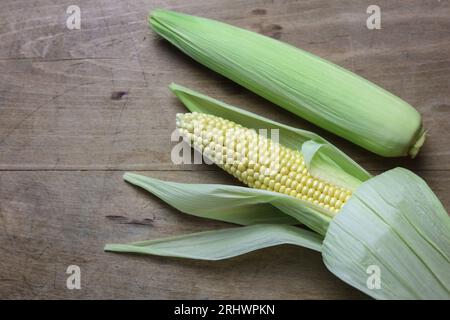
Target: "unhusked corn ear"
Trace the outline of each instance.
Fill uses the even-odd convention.
[[[411,105],[371,82],[347,70],[307,52],[271,38],[217,21],[166,10],[154,10],[149,18],[149,23],[154,30],[185,53],[206,66],[289,111],[321,127],[379,155],[389,157],[408,156],[415,157],[425,140],[426,135],[422,125],[421,115]]]
[[[323,208],[333,215],[339,212],[342,207],[351,196],[351,191],[312,176],[306,166],[302,155],[299,151],[288,148],[269,138],[263,134],[258,134],[255,130],[246,128],[231,121],[212,115],[194,112],[183,114],[177,114],[177,127],[182,136],[197,150],[220,167],[250,187],[277,192],[301,199]]]

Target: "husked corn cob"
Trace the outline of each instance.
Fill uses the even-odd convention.
[[[282,193],[320,206],[327,210],[333,215],[339,212],[342,207],[351,195],[351,191],[315,177],[311,175],[306,166],[302,155],[299,151],[288,148],[251,129],[246,128],[231,121],[213,115],[193,112],[195,113],[177,114],[177,127],[180,133],[191,145],[208,159],[250,187]]]

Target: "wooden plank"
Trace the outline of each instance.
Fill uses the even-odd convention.
[[[406,7],[391,5],[387,2],[381,3],[385,18],[382,30],[372,31],[364,27],[365,7],[353,2],[324,8],[324,2],[295,3],[279,6],[265,2],[254,4],[238,2],[245,9],[239,14],[234,6],[220,5],[216,2],[206,5],[200,13],[265,33],[268,25],[280,24],[276,37],[311,51],[351,69],[385,87],[413,104],[423,115],[425,126],[429,131],[428,141],[418,159],[385,159],[375,156],[301,120],[197,64],[148,30],[145,21],[146,13],[126,3],[86,8],[86,28],[79,31],[90,35],[73,35],[76,31],[60,30],[70,46],[59,47],[51,38],[42,36],[52,32],[40,25],[30,34],[26,25],[10,23],[4,25],[14,25],[14,32],[4,27],[5,38],[9,39],[13,33],[17,39],[9,54],[3,46],[12,45],[7,40],[1,44],[0,55],[7,60],[0,60],[0,135],[0,169],[103,169],[110,168],[147,170],[151,169],[178,170],[170,161],[170,133],[174,127],[174,114],[185,110],[167,89],[167,85],[174,81],[279,121],[318,132],[333,142],[369,170],[384,170],[399,165],[421,170],[450,170],[450,150],[442,147],[448,144],[450,106],[448,72],[450,68],[450,19],[444,19],[448,3],[427,4],[428,10],[423,10],[425,5],[418,1]],[[49,19],[56,20],[64,5],[50,6],[46,0]],[[178,9],[188,12],[198,10],[201,5],[187,5]],[[128,92],[120,100],[111,99],[115,92]],[[28,17],[15,15],[19,22]],[[316,17],[325,15],[321,23]]]
[[[168,80],[152,89],[135,88],[131,85],[111,84],[107,61],[89,60],[80,62],[16,62],[0,63],[0,72],[7,74],[5,82],[24,85],[19,88],[11,88],[1,93],[0,125],[1,139],[0,165],[2,169],[90,169],[116,168],[127,169],[176,169],[170,162],[170,150],[175,145],[170,143],[170,134],[174,128],[175,113],[186,110],[168,91],[166,84],[177,77],[173,74],[161,75]],[[441,146],[447,143],[449,110],[445,104],[448,99],[424,112],[425,127],[430,129],[428,140],[418,159],[412,161],[405,159],[384,159],[371,154],[323,131],[299,119],[294,118],[288,113],[249,93],[228,94],[234,84],[219,88],[221,81],[202,84],[181,82],[185,85],[279,121],[318,132],[333,142],[366,168],[379,170],[386,169],[398,164],[412,168],[446,170],[450,168],[450,152]],[[112,92],[128,92],[119,100],[111,100]],[[17,70],[22,68],[26,70],[16,78],[6,69]],[[436,89],[431,91],[426,99],[435,100]],[[45,83],[54,76],[54,83]],[[33,76],[41,71],[44,75]],[[73,72],[90,74],[78,75]]]
[[[103,244],[111,242],[128,242],[211,229],[227,227],[232,225],[198,218],[182,214],[145,192],[122,181],[120,172],[103,171],[75,172],[4,171],[0,176],[0,289],[0,298],[155,298],[234,299],[238,298],[283,299],[326,299],[365,298],[362,294],[349,287],[328,272],[321,261],[320,254],[303,248],[288,246],[280,246],[266,249],[229,260],[216,262],[203,262],[178,259],[108,253],[103,252]],[[196,183],[236,183],[223,172],[184,172],[160,171],[142,173],[157,178]],[[447,189],[450,182],[450,173],[424,172],[419,174],[426,179],[448,210],[450,206]],[[66,285],[66,268],[73,264],[81,267],[82,290],[67,290]]]
[[[0,178],[1,255],[0,270],[0,298],[70,298],[247,298],[361,298],[361,294],[350,288],[328,273],[321,261],[320,255],[309,250],[287,246],[272,248],[226,261],[214,263],[107,253],[101,250],[106,242],[125,242],[231,226],[227,224],[209,221],[183,215],[146,193],[122,181],[120,172],[22,172],[3,172]],[[151,176],[181,181],[230,183],[232,179],[221,173],[150,172]],[[73,264],[80,266],[82,274],[82,289],[71,291],[66,288],[66,267]]]

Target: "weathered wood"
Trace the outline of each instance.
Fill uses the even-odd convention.
[[[186,110],[168,90],[167,84],[174,80],[187,86],[279,121],[318,132],[340,147],[362,165],[369,169],[383,170],[399,164],[416,169],[450,170],[450,153],[444,146],[449,144],[448,120],[450,113],[448,98],[439,100],[439,91],[447,90],[446,86],[433,87],[422,95],[422,99],[441,102],[430,105],[423,111],[425,126],[430,132],[426,143],[418,158],[413,161],[406,159],[383,159],[325,132],[249,93],[224,79],[214,79],[218,77],[210,72],[203,72],[212,77],[210,82],[186,81],[184,77],[200,78],[204,75],[198,70],[190,75],[182,71],[159,74],[150,79],[156,82],[152,88],[140,88],[139,71],[135,72],[137,88],[131,82],[111,84],[109,68],[117,68],[117,60],[97,60],[46,62],[16,61],[0,62],[0,71],[4,76],[1,81],[5,90],[1,92],[0,127],[0,144],[2,151],[0,155],[0,169],[101,169],[109,168],[126,169],[176,169],[170,160],[170,151],[174,144],[170,142],[170,134],[174,128],[174,114]],[[111,99],[111,94],[118,92],[128,92],[119,99]],[[436,82],[440,83],[444,80],[437,78]]]
[[[331,275],[322,264],[320,255],[310,250],[288,246],[272,248],[226,261],[216,262],[203,262],[132,255],[123,255],[102,252],[104,244],[110,242],[126,242],[230,226],[226,224],[183,215],[141,190],[122,181],[120,172],[3,172],[0,181],[0,205],[1,229],[0,297],[7,298],[25,297],[30,298],[82,297],[87,298],[211,298],[357,298],[363,296]],[[155,177],[194,182],[233,182],[227,175],[219,172],[168,172],[146,172]],[[73,264],[80,266],[82,278],[82,289],[71,291],[66,288],[66,267]]]
[[[128,242],[211,229],[227,227],[232,225],[184,215],[145,192],[121,180],[122,172],[100,171],[79,172],[3,171],[0,177],[0,266],[0,298],[231,298],[284,298],[288,299],[307,298],[364,298],[361,294],[330,274],[323,265],[320,254],[307,249],[289,246],[281,246],[263,250],[229,260],[216,262],[202,262],[177,259],[132,255],[123,255],[103,252],[103,244],[111,242]],[[234,183],[232,179],[223,172],[187,172],[159,171],[141,173],[155,177],[193,183]],[[446,189],[450,181],[450,173],[426,173],[421,174],[444,202],[445,207],[450,207]],[[73,264],[81,267],[82,290],[67,290],[66,285],[66,268]]]
[[[169,133],[173,128],[174,113],[184,110],[167,89],[168,83],[177,82],[280,121],[319,132],[335,143],[366,168],[382,170],[401,164],[414,169],[450,170],[450,151],[442,146],[449,143],[448,121],[450,110],[448,73],[450,68],[450,22],[448,18],[449,3],[424,4],[420,1],[403,6],[383,5],[383,29],[374,31],[365,27],[366,7],[354,1],[334,7],[322,2],[289,3],[281,6],[263,2],[256,4],[239,2],[235,5],[213,3],[206,5],[189,5],[181,7],[182,11],[199,13],[262,32],[273,25],[278,38],[318,54],[354,71],[394,92],[418,108],[423,115],[425,126],[429,131],[428,141],[417,161],[383,159],[310,125],[199,65],[148,30],[145,20],[147,9],[136,8],[127,3],[107,4],[93,8],[81,4],[84,24],[80,31],[67,30],[58,20],[58,14],[65,6],[44,6],[48,1],[42,1],[44,10],[48,10],[50,16],[45,20],[34,19],[37,28],[31,29],[31,21],[25,22],[29,11],[16,17],[19,21],[7,23],[1,29],[5,34],[0,45],[1,101],[0,121],[1,145],[0,165],[2,169],[102,169],[106,168],[135,169],[175,169],[169,159]],[[55,37],[43,36],[51,33],[62,34],[64,46],[59,45]],[[112,92],[123,91],[129,92],[119,100],[111,99]],[[54,22],[53,29],[48,30],[50,21]]]
[[[223,224],[184,216],[121,180],[123,170],[153,170],[148,175],[188,182],[235,182],[212,166],[174,166],[170,160],[171,140],[175,114],[186,110],[167,89],[169,83],[176,82],[279,121],[315,131],[327,138],[369,170],[383,171],[399,165],[413,169],[426,179],[446,207],[450,209],[450,197],[447,190],[450,178],[450,78],[450,4],[446,1],[409,1],[403,5],[388,1],[377,1],[382,11],[382,30],[368,30],[365,26],[369,1],[198,1],[190,3],[178,0],[166,5],[155,1],[78,1],[82,14],[82,30],[68,30],[65,25],[65,10],[73,2],[40,0],[34,2],[3,0],[0,15],[0,251],[0,298],[361,298],[366,297],[329,274],[317,253],[289,246],[267,249],[227,261],[212,263],[104,253],[102,249],[105,242],[118,241],[123,242],[227,226]],[[398,95],[416,107],[423,115],[425,126],[429,131],[428,141],[417,159],[383,159],[325,132],[286,112],[194,62],[149,30],[146,21],[147,11],[156,7],[165,7],[221,20],[277,38],[312,52],[352,70]],[[82,267],[82,290],[67,290],[65,270],[70,263]]]

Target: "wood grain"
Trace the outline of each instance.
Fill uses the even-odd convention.
[[[214,167],[205,165],[177,166],[170,162],[170,151],[174,143],[170,139],[176,113],[186,110],[167,89],[168,84],[175,82],[281,122],[315,131],[330,140],[369,170],[380,172],[396,166],[404,166],[414,170],[428,182],[448,210],[450,206],[448,188],[450,176],[450,4],[446,1],[411,1],[405,2],[377,1],[382,11],[382,30],[368,30],[365,25],[369,1],[218,1],[82,0],[77,2],[82,12],[81,30],[67,30],[65,10],[73,1],[36,0],[32,2],[21,0],[3,0],[0,15],[0,228],[0,298],[251,298],[283,299],[312,298],[325,299],[366,297],[329,274],[323,265],[319,255],[305,249],[288,246],[267,249],[227,261],[212,263],[104,253],[102,249],[105,242],[116,241],[124,242],[226,226],[224,224],[181,215],[154,198],[123,182],[121,176],[125,170],[141,171],[152,176],[186,182],[235,182]],[[159,6],[221,20],[274,37],[319,55],[355,72],[400,96],[420,110],[430,135],[418,159],[385,159],[373,155],[298,118],[194,62],[149,30],[146,21],[148,11]],[[82,290],[67,290],[65,270],[70,263],[82,267]]]

